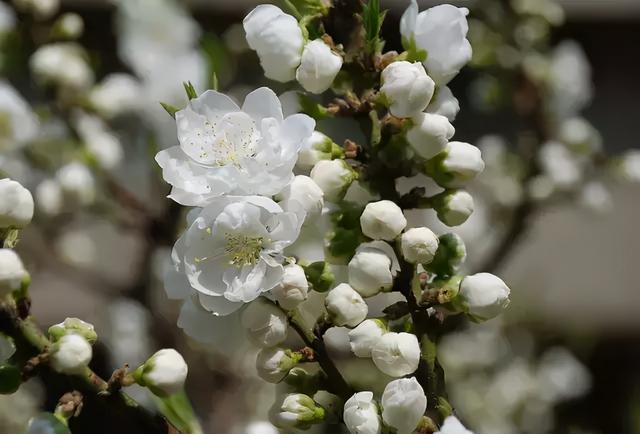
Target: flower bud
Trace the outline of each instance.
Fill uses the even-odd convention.
[[[14,0],[15,6],[21,10],[29,12],[35,15],[37,19],[43,20],[49,18],[55,14],[58,10],[60,6],[60,0]]]
[[[451,276],[455,273],[466,257],[466,247],[462,239],[459,235],[452,233],[447,233],[439,237],[439,244],[435,256],[430,264],[425,268],[429,271],[441,276]]]
[[[454,121],[460,109],[459,101],[455,97],[448,86],[444,86],[437,89],[434,96],[428,106],[426,110],[428,113],[441,115],[446,117],[450,123]]]
[[[155,395],[163,397],[175,394],[183,390],[188,371],[188,367],[182,356],[175,349],[162,349],[157,352],[133,373],[133,377],[138,384],[149,389]]]
[[[360,295],[348,284],[343,283],[330,290],[325,300],[325,305],[327,310],[331,316],[334,324],[338,326],[342,326],[355,327],[365,319],[368,312],[368,307]]]
[[[474,202],[472,197],[467,191],[461,190],[447,190],[434,198],[434,207],[441,222],[449,226],[457,226],[464,223],[474,211]]]
[[[366,297],[374,296],[381,291],[389,290],[393,285],[393,280],[400,268],[393,248],[383,241],[374,241],[374,242],[362,244],[356,251],[355,255],[350,261],[348,265],[348,279],[349,283],[361,296]]]
[[[97,335],[93,325],[77,318],[66,318],[63,322],[52,326],[48,330],[51,342],[56,342],[69,333],[75,333],[80,335],[86,339],[92,346],[97,340]]]
[[[345,425],[351,434],[380,434],[382,430],[382,425],[376,402],[373,399],[373,393],[369,391],[355,393],[347,400],[344,407],[343,418]]]
[[[80,374],[84,372],[92,358],[92,348],[88,341],[81,335],[75,333],[71,333],[65,335],[57,342],[52,347],[52,352],[50,358],[51,367],[58,372],[71,375]]]
[[[272,294],[281,307],[287,310],[291,310],[307,299],[309,285],[303,268],[296,264],[289,264],[284,267],[282,282],[271,291]]]
[[[418,62],[413,63],[405,61],[398,61],[390,64],[383,70],[381,76],[383,84],[380,90],[387,100],[389,104],[389,110],[394,117],[405,118],[412,117],[418,115],[425,110],[431,99],[434,93],[435,84],[431,78],[427,75],[423,65]]]
[[[95,199],[95,180],[93,175],[89,169],[83,164],[78,162],[72,162],[59,169],[56,175],[58,181],[64,193],[70,198],[82,205],[90,204]]]
[[[393,202],[388,200],[382,200],[367,204],[360,218],[360,224],[362,229],[362,233],[368,237],[376,240],[380,239],[388,241],[394,240],[402,231],[406,227],[407,221],[402,212],[401,208]]]
[[[276,426],[283,429],[292,428],[304,429],[316,423],[322,422],[325,417],[325,410],[314,402],[308,395],[300,394],[287,394],[282,403],[272,415],[272,423]]]
[[[485,164],[482,159],[480,149],[467,143],[454,141],[447,144],[445,150],[426,163],[426,173],[434,179],[441,186],[447,188],[455,188],[460,187],[475,177],[484,170]]]
[[[248,336],[252,342],[261,347],[270,347],[275,346],[281,343],[286,339],[287,333],[287,317],[281,310],[270,302],[263,298],[258,298],[249,304],[244,310],[241,317],[241,322],[246,331]]]
[[[423,389],[415,377],[394,380],[387,384],[383,393],[381,400],[383,410],[382,415],[385,424],[396,429],[398,434],[409,434],[414,432],[426,409],[427,405],[427,399]]]
[[[280,204],[285,211],[292,211],[296,208],[292,203],[297,203],[307,216],[318,216],[322,210],[324,203],[324,193],[316,183],[309,177],[302,175],[297,175],[293,180],[279,195],[280,200]]]
[[[366,319],[355,328],[348,333],[351,350],[358,357],[371,357],[371,351],[373,347],[384,333],[388,331],[387,326],[384,321],[377,319]]]
[[[329,290],[335,281],[335,277],[331,269],[331,267],[327,262],[319,261],[304,267],[305,275],[309,284],[310,284],[313,290],[317,292],[325,292]]]
[[[63,205],[63,193],[60,184],[54,179],[45,179],[35,188],[35,202],[38,208],[38,210],[49,216],[53,216],[58,214],[61,212]]]
[[[23,264],[18,254],[13,250],[6,248],[2,248],[0,251],[0,299],[12,292],[19,289],[25,279],[28,279],[29,275],[25,269]]]
[[[314,131],[309,139],[304,142],[302,148],[299,152],[296,164],[297,167],[303,170],[311,170],[320,160],[327,160],[336,159],[344,157],[344,152],[342,148],[335,143],[326,135],[318,131]]]
[[[466,429],[458,419],[454,416],[448,416],[445,420],[439,431],[434,434],[472,434],[474,433]]]
[[[406,136],[409,143],[418,155],[423,158],[428,159],[432,158],[446,148],[449,139],[455,134],[455,129],[446,117],[436,114],[426,113],[422,113],[412,119],[412,125],[408,131]]]
[[[264,348],[257,354],[256,366],[258,375],[264,380],[270,383],[278,383],[284,379],[292,368],[301,360],[300,354],[277,347]]]
[[[433,260],[438,248],[439,240],[437,236],[429,229],[425,227],[412,228],[403,233],[401,237],[401,249],[403,257],[408,262],[414,264],[429,264]]]
[[[57,19],[52,28],[52,32],[57,38],[73,40],[74,39],[78,39],[82,34],[84,30],[84,23],[80,15],[73,13],[65,13]]]
[[[302,32],[296,19],[292,16],[285,13],[278,7],[264,4],[256,7],[243,19],[243,26],[245,30],[248,45],[257,52],[266,77],[281,82],[285,82],[295,79],[296,70],[300,64],[304,41]]]
[[[383,335],[372,348],[371,355],[374,363],[379,370],[388,375],[394,377],[401,377],[412,373],[417,369],[420,358],[420,347],[417,339],[415,335],[408,333],[400,333],[390,332]]]
[[[461,282],[457,299],[454,302],[462,305],[463,309],[476,321],[481,321],[488,320],[495,317],[501,313],[509,304],[510,289],[501,279],[494,275],[489,273],[478,273],[464,278]]]
[[[29,224],[33,216],[34,208],[34,202],[31,193],[18,182],[8,178],[0,179],[0,228],[22,228]]]
[[[340,397],[324,390],[318,390],[313,396],[313,400],[325,410],[325,419],[328,424],[334,424],[339,423],[344,403]]]
[[[338,202],[342,200],[352,182],[357,178],[356,174],[344,160],[322,160],[317,163],[311,171],[310,176],[313,181],[317,184],[324,193],[325,199],[331,202]]]
[[[312,93],[319,94],[329,89],[342,66],[343,60],[341,56],[333,52],[329,46],[321,39],[317,39],[306,44],[302,53],[301,63],[296,72],[296,78],[305,90]]]

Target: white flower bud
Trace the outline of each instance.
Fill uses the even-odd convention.
[[[324,203],[324,193],[316,183],[309,177],[302,175],[297,175],[293,180],[279,195],[280,200],[280,204],[285,211],[294,211],[300,206],[307,216],[318,216],[322,210]],[[293,204],[294,202],[298,205]]]
[[[368,312],[368,306],[360,295],[348,284],[343,283],[330,290],[325,300],[325,305],[327,310],[331,316],[335,325],[342,326],[355,327],[365,319]]]
[[[296,78],[305,90],[312,93],[319,94],[329,89],[342,66],[343,60],[341,56],[333,52],[329,46],[320,39],[317,39],[306,44],[302,53],[301,63],[296,72]]]
[[[325,412],[323,408],[315,404],[312,398],[304,394],[288,394],[272,416],[272,423],[280,428],[295,428],[304,429],[314,424],[323,421],[325,416]]]
[[[86,59],[86,54],[80,46],[74,43],[65,42],[63,43],[53,43],[42,46],[36,50],[30,59],[30,67],[37,80],[44,83],[52,83],[63,87],[67,87],[73,89],[82,89],[87,88],[93,84],[94,78],[93,72]]]
[[[343,419],[346,426],[351,434],[380,434],[382,431],[382,425],[376,402],[373,399],[373,393],[368,391],[356,393],[348,399],[344,406]]]
[[[153,355],[141,366],[133,373],[134,378],[139,385],[149,388],[156,396],[167,396],[175,394],[183,390],[188,371],[188,367],[182,356],[175,349],[161,349]]]
[[[464,278],[460,284],[458,299],[471,317],[478,321],[488,320],[497,316],[508,306],[509,302],[510,289],[501,279],[494,275],[489,273],[478,273]]]
[[[284,267],[282,282],[271,291],[272,294],[281,307],[290,311],[307,299],[309,285],[303,268],[296,264],[289,264]]]
[[[429,264],[433,259],[437,251],[439,244],[439,239],[431,230],[425,227],[411,228],[401,235],[401,249],[404,259],[408,262],[414,264]]]
[[[58,372],[71,375],[83,373],[91,360],[92,356],[92,348],[88,341],[80,335],[75,333],[71,333],[64,336],[57,342],[53,345],[50,360],[51,367]]]
[[[446,192],[437,198],[434,205],[439,219],[448,226],[457,226],[464,223],[474,211],[474,202],[472,197],[467,191],[461,190],[454,190]]]
[[[285,314],[277,307],[263,298],[258,298],[247,306],[243,312],[241,318],[242,325],[246,330],[249,338],[257,345],[263,347],[270,347],[275,346],[281,343],[286,339],[287,331],[287,319]]]
[[[414,377],[394,380],[387,384],[383,393],[381,400],[383,410],[382,417],[384,421],[387,425],[396,429],[398,434],[410,434],[415,430],[425,411],[427,406],[427,399],[423,389]]]
[[[64,166],[57,171],[56,178],[65,194],[75,201],[82,205],[90,204],[95,198],[95,180],[93,174],[84,164],[74,161]]]
[[[458,188],[474,178],[484,170],[485,164],[482,158],[480,149],[468,143],[454,141],[448,143],[444,151],[439,154],[427,163],[426,168],[428,174],[440,185],[447,188]]]
[[[285,13],[278,7],[264,4],[256,7],[243,19],[243,26],[245,30],[248,45],[257,52],[266,77],[281,82],[285,82],[295,79],[296,70],[300,64],[304,41],[302,32],[296,19],[292,16]]]
[[[258,375],[264,380],[270,383],[278,383],[284,379],[289,372],[301,359],[300,355],[278,347],[264,348],[257,354],[256,365]]]
[[[442,86],[437,89],[434,96],[428,106],[425,112],[445,116],[450,122],[454,121],[460,109],[459,101],[453,94],[448,86]]]
[[[342,200],[352,182],[356,179],[356,174],[344,160],[336,159],[338,160],[323,160],[318,162],[311,171],[310,176],[313,181],[317,184],[324,193],[325,199],[331,202],[338,202]]]
[[[52,30],[55,35],[67,39],[76,39],[80,37],[84,30],[84,22],[81,16],[76,13],[65,13],[55,22]]]
[[[382,320],[376,319],[367,319],[361,323],[355,328],[348,333],[351,350],[358,357],[371,357],[371,351],[373,347],[384,333],[388,331],[386,324]]]
[[[420,347],[416,336],[409,333],[398,333],[390,332],[383,335],[374,346],[371,353],[374,364],[384,373],[390,376],[397,377],[401,377],[412,373],[417,369],[420,358]]]
[[[305,141],[298,155],[298,159],[296,163],[297,167],[303,170],[311,170],[320,160],[329,160],[343,156],[344,154],[343,150],[326,135],[318,131],[314,131],[309,139]]]
[[[455,133],[455,129],[446,117],[437,114],[423,113],[412,119],[412,126],[407,132],[406,136],[409,143],[419,156],[426,159],[431,159],[445,148],[449,140]]]
[[[435,85],[433,81],[427,74],[422,64],[418,62],[413,63],[405,61],[400,61],[389,64],[383,71],[381,77],[383,85],[380,90],[386,97],[389,104],[389,110],[394,117],[405,118],[412,117],[418,115],[425,110],[431,99],[434,93]]]
[[[28,274],[20,258],[16,252],[7,248],[2,248],[0,251],[0,300],[9,293],[20,288],[23,280]]]
[[[38,209],[49,216],[53,216],[59,214],[63,206],[63,193],[60,184],[54,179],[45,179],[35,188],[35,201]]]
[[[401,208],[393,202],[388,200],[383,200],[367,204],[360,218],[360,223],[363,234],[370,238],[378,240],[379,239],[390,241],[394,240],[402,231],[406,227],[407,221],[402,212]]]
[[[8,178],[0,179],[0,228],[22,228],[28,225],[33,217],[34,207],[34,202],[31,193],[18,182]]]
[[[434,434],[473,434],[473,432],[467,430],[455,416],[448,416],[445,420],[439,431]]]
[[[348,264],[348,279],[349,283],[358,293],[364,297],[369,297],[377,294],[381,291],[389,290],[393,285],[393,279],[400,269],[398,261],[393,248],[383,241],[374,241],[359,246],[354,256]]]

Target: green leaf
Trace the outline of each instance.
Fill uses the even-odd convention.
[[[368,49],[373,53],[380,52],[384,46],[384,42],[380,37],[380,30],[386,14],[386,11],[380,11],[380,0],[370,0],[364,5],[362,14],[363,18],[363,24],[365,31],[366,40]]]
[[[182,109],[180,109],[170,104],[166,103],[160,102],[160,104],[171,117],[175,119],[175,113]]]

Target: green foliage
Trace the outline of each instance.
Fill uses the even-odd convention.
[[[371,53],[377,53],[381,52],[384,46],[384,42],[380,37],[380,31],[387,11],[380,11],[380,0],[370,0],[364,5],[362,15],[365,32],[366,44],[367,50]]]

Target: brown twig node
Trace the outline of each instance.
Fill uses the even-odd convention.
[[[75,390],[74,391],[64,394],[60,399],[56,408],[56,412],[61,413],[64,417],[68,419],[72,417],[78,417],[80,414],[83,407],[83,395],[79,391]]]

